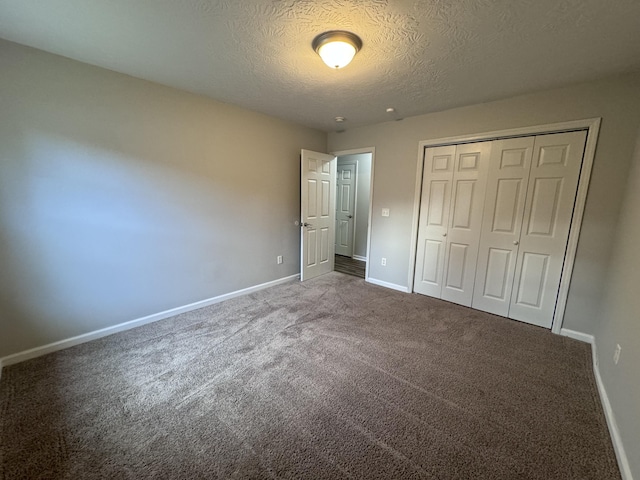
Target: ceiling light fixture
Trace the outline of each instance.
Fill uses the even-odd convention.
[[[356,35],[347,31],[339,31],[327,31],[315,37],[312,43],[313,48],[323,60],[325,64],[331,68],[339,69],[349,64],[355,55],[362,47],[362,40]]]

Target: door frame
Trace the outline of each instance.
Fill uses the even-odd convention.
[[[540,125],[480,133],[476,134],[456,136],[420,141],[418,150],[417,169],[413,212],[408,281],[409,292],[413,292],[417,246],[418,227],[425,149],[430,147],[486,141],[509,138],[540,135],[544,134],[586,130],[587,135],[574,208],[563,265],[551,330],[554,333],[559,334],[562,327],[571,278],[573,270],[586,201],[587,194],[601,121],[600,117],[587,119]]]
[[[330,154],[337,156],[335,157],[357,154],[371,153],[371,170],[370,181],[369,204],[367,235],[366,258],[365,277],[365,281],[368,281],[369,277],[371,238],[372,229],[373,207],[374,184],[375,164],[375,147],[364,147],[352,149],[330,152]],[[355,234],[355,221],[354,223],[354,236]]]

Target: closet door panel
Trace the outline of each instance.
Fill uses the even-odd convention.
[[[443,294],[442,298],[445,299],[445,292],[453,290],[454,291],[463,292],[465,285],[465,278],[468,271],[468,259],[469,245],[465,244],[455,243],[450,242],[448,246],[447,265],[447,274],[444,286],[445,290]]]
[[[455,160],[455,146],[426,148],[423,172],[423,182],[421,200],[414,284],[414,292],[437,297],[441,297],[447,232],[450,213],[451,188],[452,184]]]
[[[457,145],[455,155],[451,207],[445,257],[444,281],[441,298],[449,301],[467,306],[471,305],[475,280],[475,271],[479,249],[487,175],[491,149],[491,142],[481,142],[471,144]]]
[[[564,260],[566,247],[572,216],[586,138],[586,131],[536,136],[535,141],[519,250],[516,265],[514,284],[514,293],[512,297],[508,317],[548,328],[551,327]]]
[[[510,276],[509,269],[513,263],[512,258],[512,251],[496,248],[489,248],[486,262],[487,266],[484,278],[484,287],[482,293],[483,296],[503,302],[507,300],[506,295],[508,290],[507,283]]]
[[[520,138],[498,140],[493,142],[489,164],[483,217],[480,236],[480,242],[472,302],[471,307],[504,316],[508,316],[520,236],[524,214],[527,187],[535,137]]]

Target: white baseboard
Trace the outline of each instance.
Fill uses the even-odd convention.
[[[83,343],[116,333],[132,329],[140,326],[211,305],[240,296],[284,283],[299,278],[299,274],[297,274],[232,292],[161,312],[91,332],[13,354],[0,359],[0,376],[2,367],[7,366],[28,360]]]
[[[367,262],[367,258],[362,256],[356,255],[354,254],[352,258],[356,260]]]
[[[409,293],[408,287],[399,285],[384,281],[369,277],[367,279],[366,277],[366,282],[376,285],[388,288],[406,293]]]
[[[613,445],[621,475],[623,480],[633,480],[629,463],[619,431],[613,410],[600,373],[595,338],[594,336],[564,328],[560,332],[561,335],[591,344],[593,368],[597,386]]]
[[[580,341],[591,344],[592,346],[592,351],[595,351],[595,339],[593,335],[591,335],[576,331],[564,328],[560,329],[560,335],[564,336]],[[595,362],[594,365],[595,367]]]
[[[620,471],[623,480],[633,480],[631,469],[622,441],[615,417],[613,410],[606,391],[599,370],[595,342],[592,345],[592,351],[595,377],[602,404],[612,440]]]

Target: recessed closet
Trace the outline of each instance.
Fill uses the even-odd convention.
[[[413,289],[417,292],[547,328],[551,328],[559,290],[588,131],[583,130],[425,148]]]

